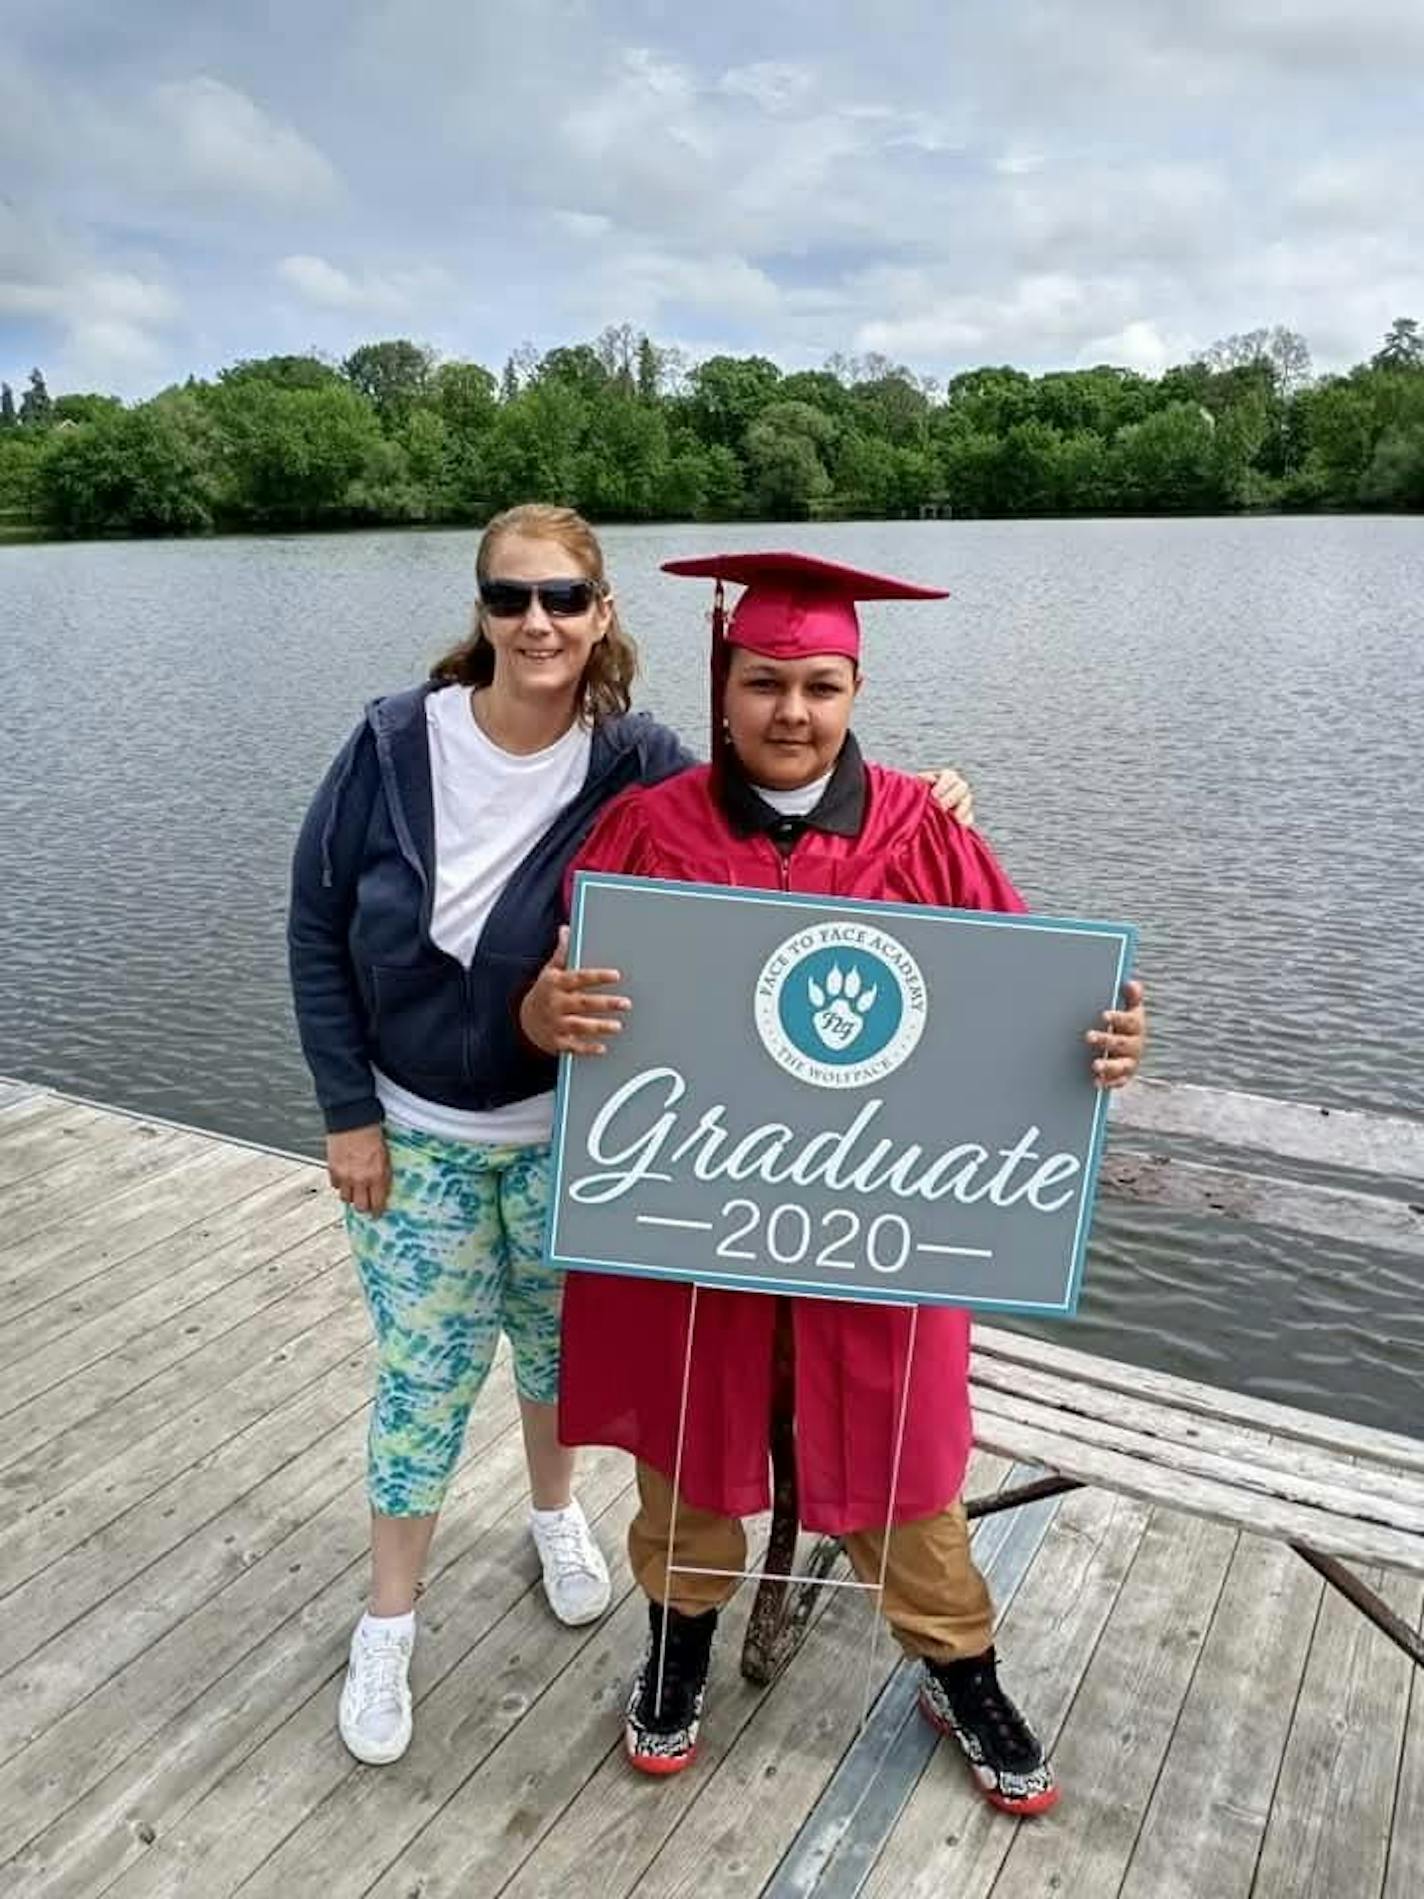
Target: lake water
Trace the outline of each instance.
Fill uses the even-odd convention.
[[[645,654],[639,702],[702,742],[706,591],[656,572],[661,558],[723,546],[792,545],[951,587],[947,604],[872,607],[859,735],[870,754],[903,765],[952,760],[973,777],[983,827],[1035,909],[1136,921],[1155,1015],[1149,1074],[1424,1115],[1424,972],[1421,967],[1424,716],[1424,519],[1315,519],[849,524],[764,528],[610,529],[604,537],[624,616]],[[319,1129],[288,1014],[282,925],[289,849],[307,799],[366,696],[412,683],[468,623],[474,535],[415,533],[0,548],[0,1072],[283,1147],[315,1151]],[[1383,1424],[1424,1429],[1424,1268],[1367,1251],[1112,1209],[1100,1213],[1080,1320],[1055,1334],[1089,1347]]]

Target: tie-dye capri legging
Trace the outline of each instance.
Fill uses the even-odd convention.
[[[368,1490],[372,1509],[394,1517],[437,1513],[460,1455],[471,1408],[487,1378],[502,1331],[511,1341],[517,1390],[526,1400],[548,1404],[557,1400],[563,1273],[544,1264],[543,1239],[550,1178],[549,1145],[501,1146],[461,1143],[388,1124],[387,1131],[393,1178],[388,1209],[378,1218],[346,1209],[347,1227],[378,1345],[377,1385],[368,1438]]]

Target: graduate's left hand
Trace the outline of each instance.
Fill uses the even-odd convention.
[[[1132,1079],[1139,1067],[1147,1038],[1147,1018],[1144,987],[1140,981],[1130,979],[1122,988],[1123,1008],[1103,1012],[1103,1027],[1088,1032],[1086,1040],[1094,1050],[1093,1073],[1096,1084],[1103,1089],[1120,1088]]]
[[[930,784],[933,798],[938,806],[963,828],[974,828],[974,807],[972,790],[965,778],[952,767],[925,770],[917,775]]]

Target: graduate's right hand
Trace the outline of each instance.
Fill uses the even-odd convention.
[[[623,979],[615,969],[571,969],[567,967],[568,926],[562,926],[554,951],[519,1006],[519,1025],[527,1040],[547,1054],[601,1055],[607,1052],[607,1039],[621,1032],[622,1019],[631,1006],[627,997],[606,992]]]

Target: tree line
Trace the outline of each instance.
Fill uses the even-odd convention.
[[[310,354],[250,358],[132,405],[95,393],[51,394],[38,368],[19,399],[0,383],[0,530],[68,535],[191,533],[389,523],[476,523],[504,505],[533,498],[568,502],[596,520],[1050,515],[1424,507],[1424,337],[1415,319],[1399,318],[1368,363],[1316,378],[1304,339],[1282,327],[1226,337],[1197,359],[1152,377],[1109,366],[1031,375],[1012,367],[972,368],[939,385],[881,357],[833,358],[824,369],[786,373],[764,356],[716,355],[695,365],[623,324],[586,343],[514,354],[498,376],[475,362],[444,360],[405,338],[363,344],[338,364]]]

